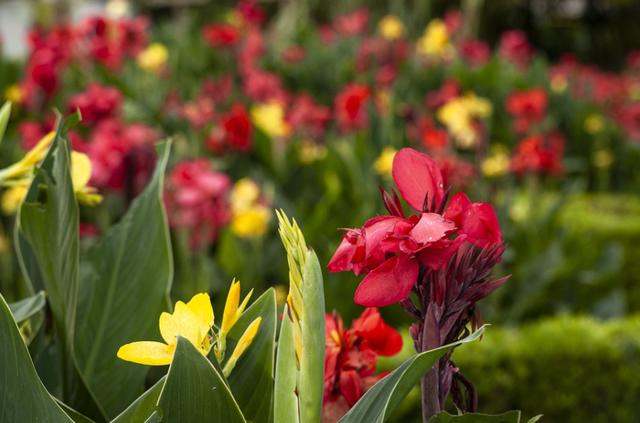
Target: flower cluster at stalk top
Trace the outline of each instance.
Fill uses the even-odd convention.
[[[331,272],[351,271],[357,275],[366,275],[356,290],[355,302],[366,307],[380,307],[400,302],[406,299],[414,288],[421,268],[436,270],[441,269],[463,244],[470,244],[483,249],[502,248],[502,236],[494,209],[489,203],[474,203],[462,192],[454,195],[447,204],[448,192],[444,185],[442,174],[436,162],[429,156],[409,148],[403,148],[395,155],[392,168],[392,177],[403,198],[415,212],[407,216],[397,195],[384,194],[385,204],[391,215],[372,217],[360,228],[348,229],[328,266]]]

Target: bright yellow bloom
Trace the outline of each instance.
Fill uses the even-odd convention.
[[[586,117],[584,124],[584,127],[587,133],[594,135],[600,132],[604,127],[605,123],[604,118],[599,113],[593,113]]]
[[[488,100],[478,97],[474,93],[470,93],[463,96],[454,98],[441,107],[437,112],[437,117],[446,127],[461,148],[472,148],[477,142],[476,132],[473,125],[475,119],[489,117],[492,112],[492,105]]]
[[[5,93],[5,98],[10,102],[18,104],[22,102],[23,98],[23,92],[21,88],[17,84],[13,84],[6,88]]]
[[[71,151],[71,175],[74,191],[79,202],[86,205],[91,206],[99,204],[102,200],[102,196],[98,194],[96,188],[88,186],[92,171],[92,166],[90,158],[86,154],[75,151]]]
[[[302,164],[310,164],[317,161],[324,159],[327,155],[327,148],[324,144],[320,144],[315,142],[311,140],[303,140],[300,144],[299,154],[299,158]]]
[[[1,201],[1,207],[4,214],[9,215],[14,214],[26,196],[30,182],[28,179],[25,179],[17,182],[11,186],[3,193]]]
[[[501,145],[495,145],[492,149],[491,154],[486,158],[485,158],[481,164],[481,169],[484,175],[490,178],[502,176],[508,172],[510,167],[510,158],[507,149]]]
[[[231,223],[231,229],[234,234],[240,237],[247,238],[254,238],[263,236],[268,228],[268,225],[271,219],[271,213],[270,209],[263,205],[257,204],[247,209],[234,213]]]
[[[240,299],[241,286],[239,281],[233,280],[228,293],[223,314],[222,324],[218,333],[218,339],[214,351],[218,360],[221,361],[224,357],[226,346],[226,337],[229,332],[236,323],[244,311],[251,297],[253,290],[251,290],[245,297],[241,304]]]
[[[51,132],[46,135],[29,151],[26,154],[21,160],[6,168],[0,171],[0,180],[4,181],[11,179],[17,179],[32,174],[34,168],[44,157],[55,136],[55,132]]]
[[[231,355],[225,364],[223,370],[223,374],[227,377],[231,374],[238,360],[252,343],[257,333],[261,323],[261,317],[257,317],[247,328],[241,336],[236,345]]]
[[[453,51],[453,48],[450,42],[449,35],[446,25],[441,19],[433,19],[427,26],[422,37],[417,40],[417,49],[418,53],[428,57],[446,58],[452,55]]]
[[[251,109],[251,114],[253,122],[257,127],[271,137],[286,137],[290,132],[291,128],[285,120],[285,112],[283,106],[278,102],[255,104]]]
[[[241,210],[245,210],[253,206],[260,196],[260,188],[256,182],[249,178],[242,178],[235,183],[232,189],[230,197],[231,206],[232,210],[240,211]]]
[[[389,146],[385,146],[382,151],[374,163],[374,168],[377,173],[381,176],[386,177],[390,177],[391,173],[393,160],[397,151],[395,148]]]
[[[156,73],[164,68],[169,57],[168,49],[162,43],[151,43],[148,47],[138,54],[136,60],[139,67],[144,70],[151,73]]]
[[[214,321],[214,315],[209,296],[206,292],[195,295],[188,303],[178,301],[172,314],[164,312],[160,315],[159,322],[160,333],[165,342],[145,341],[134,342],[121,346],[117,353],[118,358],[127,361],[147,365],[166,365],[171,363],[177,343],[177,336],[183,337],[190,342],[205,356],[209,353],[211,346],[209,333]]]
[[[403,38],[405,33],[405,27],[402,21],[397,17],[393,15],[387,15],[381,19],[378,24],[378,32],[382,38],[392,41]]]

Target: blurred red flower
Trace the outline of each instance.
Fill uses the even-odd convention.
[[[370,96],[370,91],[367,86],[359,84],[351,84],[344,87],[337,95],[335,99],[335,110],[337,122],[340,129],[344,131],[361,129],[366,126],[368,120],[367,116],[366,103]]]
[[[212,47],[216,48],[221,47],[233,47],[237,45],[240,40],[240,32],[238,28],[230,24],[224,23],[216,23],[205,26],[202,31],[204,40]]]
[[[117,116],[119,113],[122,100],[122,95],[116,88],[93,83],[88,86],[86,90],[71,97],[68,104],[68,108],[70,112],[80,111],[83,122],[94,124],[100,121]]]
[[[345,329],[341,317],[336,313],[326,315],[326,323],[325,327],[326,335],[323,415],[323,423],[334,423],[347,412],[370,387],[379,379],[385,375],[375,375],[377,356],[395,356],[402,348],[402,337],[397,331],[385,323],[376,308],[366,308],[358,318],[354,320],[350,329]]]
[[[533,55],[533,49],[529,42],[525,33],[520,30],[511,30],[502,34],[499,46],[499,50],[502,57],[516,66],[520,68],[526,68],[529,64]]]
[[[220,154],[226,150],[246,151],[250,150],[251,146],[252,127],[249,115],[245,108],[242,104],[235,103],[227,113],[222,116],[219,126],[213,128],[209,137],[206,142],[209,149]]]
[[[487,43],[483,41],[475,39],[468,39],[461,42],[460,49],[460,53],[463,59],[468,63],[474,66],[478,66],[484,64],[489,60],[491,53],[490,49]]]
[[[544,173],[552,175],[560,175],[563,171],[562,161],[564,150],[564,138],[559,132],[554,132],[547,134],[540,134],[531,136],[521,141],[514,151],[511,160],[511,168],[513,172],[520,176],[529,173]]]
[[[545,116],[547,105],[547,95],[543,88],[534,88],[529,90],[519,91],[513,93],[506,99],[506,108],[508,112],[516,118],[514,125],[514,130],[520,134],[528,132],[532,125],[540,122]]]

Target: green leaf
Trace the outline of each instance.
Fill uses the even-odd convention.
[[[244,423],[245,420],[231,392],[225,383],[222,375],[218,373],[206,357],[205,357],[187,340],[179,336],[173,360],[168,372],[166,381],[158,402],[159,409],[157,413],[161,416],[163,422],[179,422]]]
[[[340,421],[340,423],[364,423],[383,422],[392,412],[409,392],[420,380],[429,369],[447,352],[459,345],[476,340],[481,336],[484,330],[484,326],[465,338],[454,343],[432,350],[420,353],[413,356],[384,378],[379,381],[365,393],[362,397]]]
[[[274,289],[270,288],[257,299],[241,316],[228,334],[227,357],[233,350],[238,340],[250,324],[258,317],[262,318],[261,323],[255,338],[249,347],[238,361],[228,378],[228,381],[234,396],[245,416],[249,421],[267,423],[272,421],[273,387],[274,381],[273,377],[275,352],[275,342],[277,319],[277,309]]]
[[[70,418],[66,415],[46,389],[39,378],[4,297],[0,296],[0,347],[0,422],[73,422]]]
[[[156,410],[157,408],[157,402],[167,377],[162,377],[159,381],[146,391],[131,404],[119,415],[110,423],[135,423],[147,421]]]
[[[442,412],[432,417],[429,421],[429,423],[519,423],[521,418],[521,412],[517,410],[513,410],[497,415],[492,415],[476,413],[470,413],[459,415],[452,415],[446,412]]]
[[[274,421],[295,423],[299,422],[298,397],[296,393],[297,371],[292,323],[289,317],[288,305],[284,306],[283,317],[279,336],[276,363],[274,398]]]
[[[320,422],[322,411],[323,392],[324,386],[325,332],[325,310],[322,273],[317,256],[312,250],[307,250],[303,273],[302,291],[303,309],[303,316],[301,320],[303,353],[301,358],[298,388],[300,403],[300,422]]]
[[[56,402],[73,421],[75,423],[94,423],[94,421],[83,414],[79,412],[55,398],[54,399]]]
[[[121,221],[112,227],[87,255],[82,268],[82,281],[79,300],[78,313],[83,323],[79,325],[75,345],[79,370],[109,416],[115,416],[140,395],[144,389],[144,381],[148,368],[120,360],[116,356],[119,346],[134,341],[158,338],[158,317],[166,307],[173,271],[169,232],[162,201],[163,177],[169,156],[170,146],[168,141],[159,146],[159,158],[153,178],[142,194],[134,201]]]
[[[6,101],[0,109],[0,143],[3,139],[4,135],[11,113],[11,103]]]
[[[39,293],[8,305],[13,315],[16,322],[20,323],[32,317],[44,307],[46,301],[44,291],[40,291]]]

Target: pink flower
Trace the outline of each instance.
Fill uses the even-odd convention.
[[[68,109],[72,112],[79,110],[82,116],[83,122],[92,123],[94,124],[106,119],[114,117],[118,115],[122,101],[122,94],[115,88],[92,83],[88,87],[85,91],[74,95],[69,101]]]
[[[530,45],[524,32],[520,30],[510,30],[501,35],[499,50],[503,58],[520,68],[524,68],[528,66],[533,55],[533,47]]]

